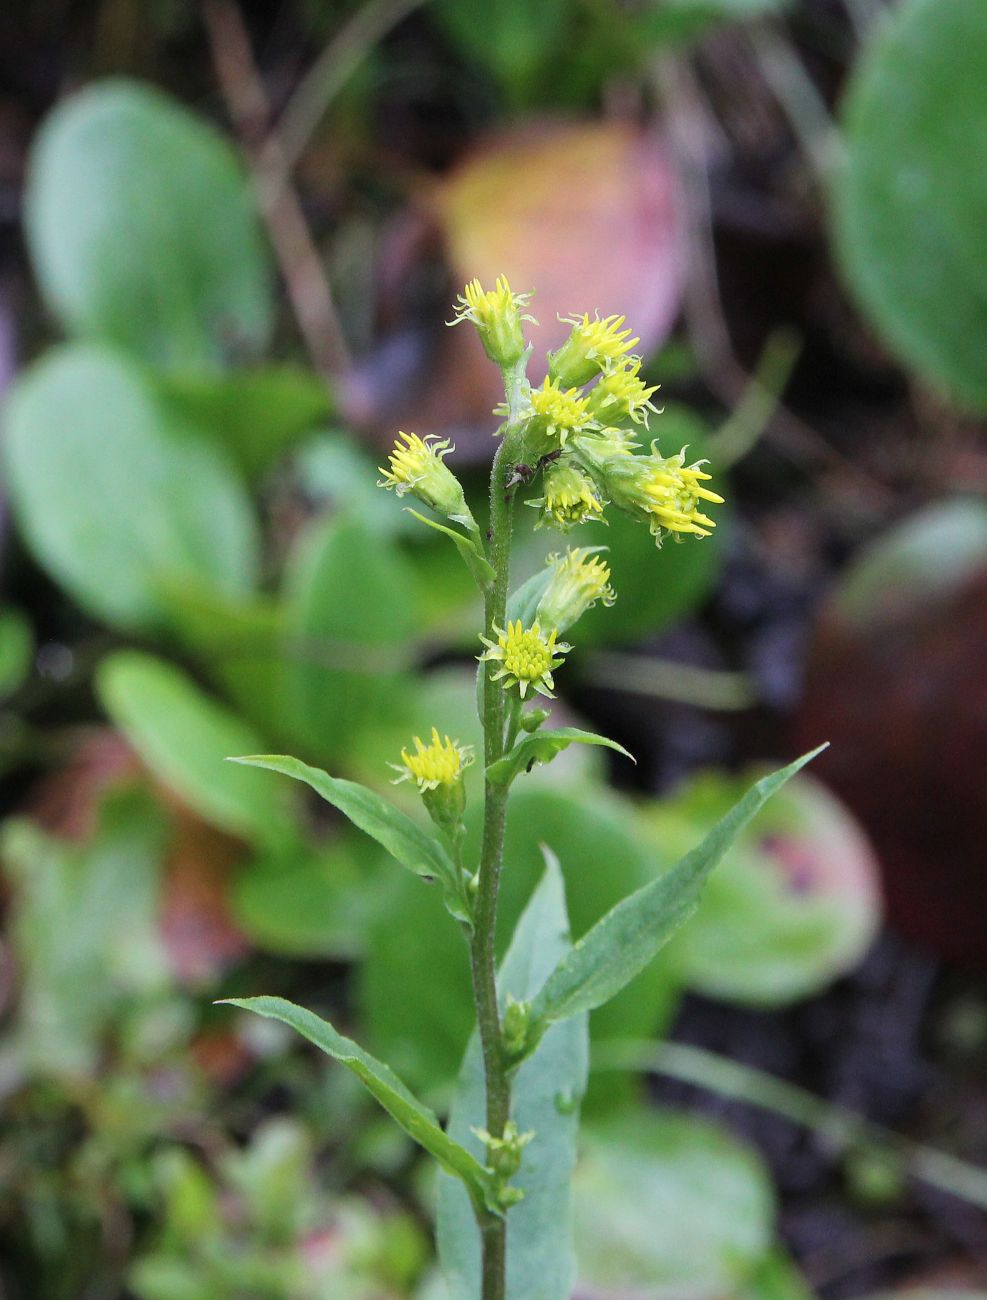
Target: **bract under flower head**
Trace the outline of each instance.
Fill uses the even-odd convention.
[[[394,784],[409,780],[415,781],[420,792],[432,791],[441,786],[451,786],[461,781],[463,770],[474,761],[472,746],[462,746],[448,737],[441,738],[437,729],[432,727],[431,742],[426,746],[419,736],[414,737],[415,750],[411,754],[406,748],[401,751],[401,764],[389,764],[399,775]]]
[[[537,608],[538,619],[564,632],[598,601],[607,606],[613,605],[616,595],[609,584],[610,572],[608,565],[589,548],[569,548],[564,556],[550,555],[547,562],[552,569],[552,576]]]
[[[552,525],[564,532],[581,523],[599,520],[603,522],[603,504],[594,483],[571,459],[566,457],[552,463],[544,470],[544,493],[542,497],[527,501],[528,505],[542,509],[535,528]]]
[[[564,386],[585,384],[601,371],[608,371],[640,341],[637,337],[631,338],[632,329],[621,329],[625,322],[625,316],[612,315],[601,319],[598,315],[592,321],[586,313],[561,319],[573,327],[568,339],[556,352],[549,354],[549,374]]]
[[[588,407],[592,415],[605,424],[615,423],[628,419],[647,428],[649,413],[657,413],[658,409],[650,399],[658,390],[659,385],[647,386],[639,375],[641,364],[640,360],[627,360],[601,377],[588,396]]]
[[[505,690],[517,686],[522,699],[530,688],[552,699],[554,690],[553,670],[562,664],[564,655],[571,650],[571,646],[557,641],[558,630],[554,627],[547,637],[536,620],[530,628],[525,629],[520,619],[503,630],[494,626],[497,637],[496,643],[481,635],[480,639],[487,648],[479,658],[480,662],[497,661],[501,666],[491,675],[494,681],[502,680]]]
[[[450,324],[457,324],[467,320],[475,326],[488,357],[502,367],[513,366],[526,351],[521,322],[525,320],[534,322],[534,318],[524,312],[532,295],[528,293],[513,293],[506,276],[499,276],[493,290],[484,290],[478,278],[470,281],[458,297],[455,318]]]
[[[440,440],[431,434],[424,439],[415,434],[401,431],[388,458],[388,468],[378,467],[382,477],[378,482],[378,486],[394,490],[399,497],[410,492],[440,514],[475,528],[475,522],[466,502],[461,484],[454,474],[444,464],[442,459],[454,449],[448,440]]]

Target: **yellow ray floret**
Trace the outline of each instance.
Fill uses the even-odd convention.
[[[635,423],[647,426],[650,413],[657,413],[658,409],[651,400],[659,385],[649,386],[640,378],[641,361],[629,359],[602,376],[589,395],[589,411],[603,423],[616,423],[628,418]]]
[[[382,477],[378,482],[378,486],[394,489],[399,496],[411,491],[424,479],[435,471],[436,464],[454,449],[448,440],[441,440],[432,434],[423,439],[416,434],[399,431],[395,445],[388,457],[388,468],[377,467]]]
[[[461,780],[463,770],[474,761],[472,747],[459,745],[447,736],[441,739],[437,729],[432,727],[431,744],[425,745],[419,736],[414,737],[415,752],[411,753],[406,749],[401,750],[401,764],[389,764],[400,774],[394,784],[413,779],[422,793],[436,789],[441,786],[451,786]]]
[[[609,584],[610,570],[606,562],[590,548],[569,548],[564,556],[553,554],[549,556],[547,562],[552,571],[551,578],[537,607],[538,619],[562,631],[566,630],[599,601],[609,608],[617,597]]]
[[[699,507],[704,501],[723,505],[724,497],[700,485],[702,481],[711,480],[711,475],[700,469],[701,461],[689,466],[684,466],[685,448],[674,456],[663,459],[655,453],[645,459],[650,462],[649,471],[642,485],[647,504],[645,508],[651,516],[651,531],[660,541],[660,529],[675,533],[708,536],[715,526],[715,521],[702,512]]]
[[[467,321],[472,323],[489,358],[502,367],[513,366],[523,355],[526,348],[521,321],[535,321],[525,310],[532,295],[528,293],[513,293],[506,276],[499,276],[493,290],[484,290],[478,278],[469,282],[457,299],[455,318],[449,324],[455,325]]]
[[[552,699],[554,690],[553,670],[562,664],[564,655],[572,649],[570,645],[557,641],[558,632],[554,627],[546,637],[537,620],[530,628],[525,629],[520,619],[505,630],[495,627],[496,643],[482,635],[480,639],[487,648],[479,658],[480,662],[497,661],[500,666],[491,676],[494,681],[503,680],[504,690],[518,686],[522,699],[530,688]]]

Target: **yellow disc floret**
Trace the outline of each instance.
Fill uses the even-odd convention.
[[[448,735],[442,738],[433,726],[429,745],[424,744],[420,737],[414,737],[414,753],[404,748],[401,752],[401,764],[390,764],[400,774],[395,784],[408,780],[414,780],[420,792],[424,793],[442,786],[451,786],[460,781],[464,769],[473,762],[473,752],[471,746],[462,746],[450,739]]]
[[[497,638],[495,642],[482,635],[480,639],[488,649],[479,657],[480,661],[497,661],[500,667],[492,674],[492,681],[502,680],[505,690],[517,686],[522,699],[530,688],[552,699],[554,686],[553,670],[560,665],[571,646],[557,641],[558,630],[554,627],[547,636],[542,630],[537,620],[527,630],[519,619],[504,630],[494,627]]]

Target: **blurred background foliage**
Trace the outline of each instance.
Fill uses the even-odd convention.
[[[643,529],[580,530],[576,544],[607,544],[619,601],[582,622],[556,712],[603,726],[636,754],[638,767],[573,750],[527,779],[511,810],[501,943],[529,898],[546,840],[562,860],[577,935],[618,898],[674,863],[763,762],[829,738],[831,753],[760,815],[708,888],[701,912],[663,957],[593,1021],[595,1064],[576,1188],[581,1300],[787,1300],[971,1291],[987,1281],[986,1180],[947,1154],[983,1163],[987,996],[983,981],[987,471],[979,417],[987,408],[987,7],[974,0],[382,0],[235,5],[231,0],[25,0],[0,17],[0,374],[3,378],[0,651],[1,775],[0,1295],[43,1298],[441,1300],[430,1259],[434,1193],[411,1150],[344,1078],[268,1024],[242,1021],[212,999],[265,991],[330,1011],[440,1108],[447,1102],[471,1022],[464,951],[434,892],[389,866],[372,844],[268,773],[223,762],[229,754],[284,750],[383,788],[399,747],[431,725],[475,744],[475,592],[454,551],[375,488],[376,466],[398,426],[450,437],[479,510],[498,380],[470,333],[444,329],[455,290],[472,275],[536,289],[536,355],[561,341],[570,311],[626,312],[666,405],[652,427],[664,450],[708,455],[730,511],[710,540],[656,551]],[[518,580],[561,546],[519,513]],[[763,1069],[822,1095],[821,1110],[773,1091]],[[661,1056],[662,1037],[698,1056]],[[749,1073],[723,1076],[724,1055]]]

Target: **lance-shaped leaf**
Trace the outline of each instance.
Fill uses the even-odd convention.
[[[231,761],[285,774],[308,785],[386,849],[396,860],[424,879],[439,881],[445,892],[446,906],[456,919],[470,924],[457,869],[448,853],[439,841],[374,791],[358,783],[333,777],[290,756],[274,755],[254,755],[233,758]]]
[[[695,911],[703,884],[743,828],[777,789],[827,746],[823,745],[756,783],[710,831],[700,845],[685,856],[669,872],[625,898],[603,917],[559,963],[533,1003],[530,1048],[551,1023],[597,1008],[610,1000],[645,966],[682,923]]]
[[[520,772],[529,768],[536,763],[548,763],[558,754],[574,743],[607,747],[624,755],[635,762],[634,758],[623,746],[608,738],[573,727],[546,731],[540,731],[522,737],[506,755],[487,768],[487,777],[495,784],[508,786]]]
[[[508,1251],[507,1292],[508,1300],[569,1300],[574,1278],[571,1232],[571,1196],[581,1096],[585,1092],[588,1064],[588,1017],[583,1015],[550,1028],[535,1054],[521,1065],[513,1084],[512,1116],[521,1132],[536,1133],[525,1150],[520,1171],[512,1183],[525,1191],[524,1200],[507,1212]],[[520,919],[497,979],[502,1002],[509,994],[519,1001],[532,999],[557,961],[570,949],[563,878],[555,856],[545,851],[546,871]],[[479,1300],[482,1288],[480,1234],[463,1191],[453,1179],[439,1177],[438,1250],[451,1295],[460,1300]],[[473,1129],[484,1124],[485,1095],[483,1065],[479,1042],[475,1033],[465,1058],[449,1123],[449,1134],[477,1152],[484,1150]]]
[[[285,1023],[355,1074],[368,1090],[406,1132],[440,1163],[443,1169],[463,1181],[474,1205],[496,1212],[494,1179],[472,1153],[445,1133],[434,1113],[418,1101],[388,1066],[367,1053],[356,1043],[337,1032],[330,1024],[306,1009],[279,997],[259,996],[245,999],[224,999],[224,1003]]]
[[[406,507],[408,513],[422,523],[447,536],[453,541],[481,591],[489,587],[495,576],[494,570],[482,553],[475,539],[463,534],[421,514],[410,507]]]

